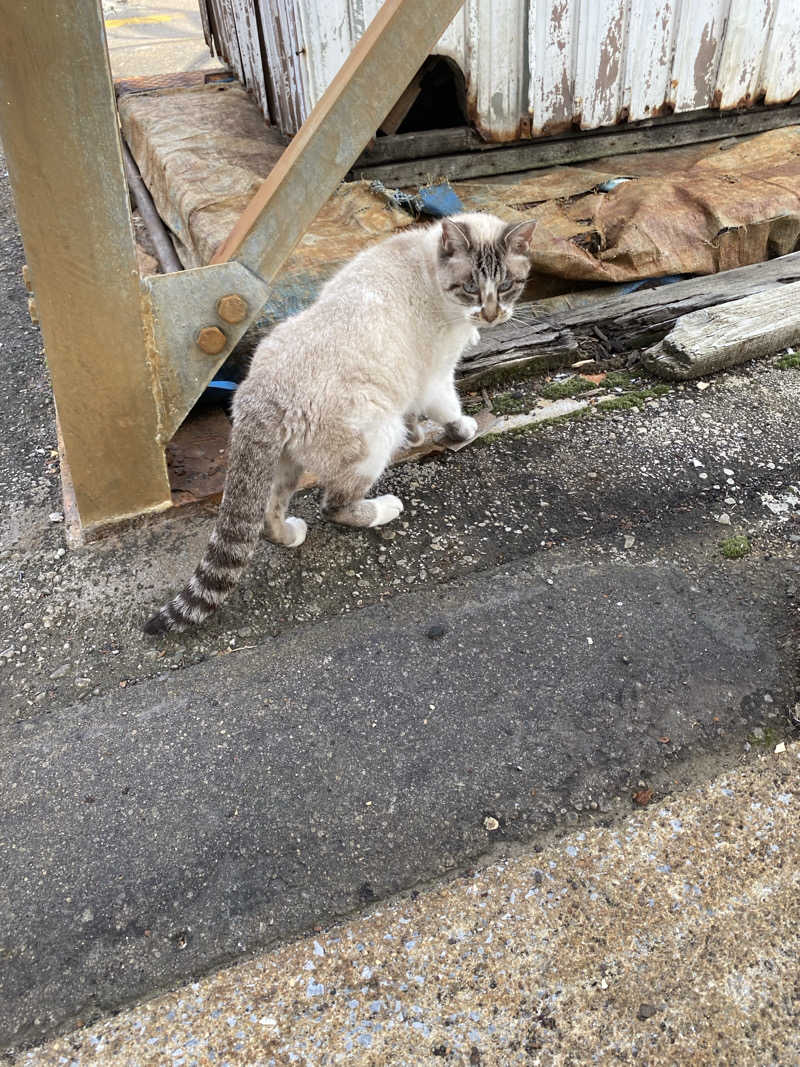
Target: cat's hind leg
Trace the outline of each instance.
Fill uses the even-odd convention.
[[[292,496],[296,490],[303,472],[303,466],[297,463],[284,453],[281,457],[274,475],[266,510],[264,527],[266,535],[271,541],[289,548],[297,547],[305,541],[308,527],[303,519],[285,514]]]
[[[384,423],[366,440],[369,450],[367,457],[359,462],[339,469],[327,476],[322,503],[322,514],[327,520],[346,525],[361,527],[375,527],[392,521],[403,511],[403,502],[392,494],[367,499],[366,494],[385,469],[392,455],[405,438],[405,426],[401,418]]]

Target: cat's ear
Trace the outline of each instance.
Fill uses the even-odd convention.
[[[525,255],[529,255],[532,236],[537,225],[537,220],[530,220],[508,225],[503,232],[502,241],[509,252]]]
[[[441,233],[441,240],[442,250],[445,255],[451,256],[458,252],[464,252],[468,250],[470,246],[469,238],[463,229],[449,218],[443,218],[441,224],[442,228]]]

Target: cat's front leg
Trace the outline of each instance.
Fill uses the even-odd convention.
[[[455,441],[467,441],[474,437],[477,431],[477,422],[472,418],[462,413],[460,400],[452,378],[432,384],[426,398],[424,408],[426,416],[444,427],[448,437]]]

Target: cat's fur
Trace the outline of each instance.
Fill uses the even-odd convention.
[[[511,226],[488,214],[461,214],[421,229],[409,229],[359,254],[327,282],[313,306],[276,326],[257,346],[249,375],[237,390],[226,484],[218,518],[203,559],[184,589],[145,624],[148,634],[183,628],[203,621],[236,585],[264,526],[270,540],[291,548],[302,544],[307,533],[304,520],[286,515],[288,504],[304,470],[313,471],[324,488],[322,514],[331,521],[357,526],[377,526],[393,520],[403,509],[402,501],[390,494],[366,500],[366,495],[401,445],[418,437],[417,416],[421,414],[444,426],[452,439],[467,440],[477,432],[474,420],[463,415],[454,383],[454,369],[465,347],[477,338],[477,326],[506,322],[528,276],[532,221]]]

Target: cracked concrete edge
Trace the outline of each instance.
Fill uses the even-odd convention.
[[[457,1065],[609,1063],[644,1055],[650,1065],[707,1062],[748,1065],[794,1061],[800,1054],[800,989],[795,968],[800,942],[800,841],[794,831],[800,802],[800,742],[767,747],[752,762],[632,813],[620,823],[577,829],[547,844],[377,907],[363,916],[285,945],[18,1056],[18,1065],[203,1063],[423,1064],[435,1057]]]

